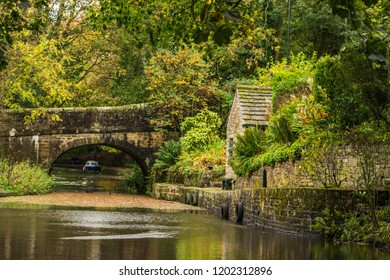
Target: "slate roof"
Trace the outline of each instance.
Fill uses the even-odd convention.
[[[271,111],[272,91],[271,87],[247,86],[237,86],[236,97],[239,104],[240,109],[243,120],[243,126],[245,127],[258,125],[261,126],[267,126],[268,124],[269,116]]]

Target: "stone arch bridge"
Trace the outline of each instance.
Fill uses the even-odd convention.
[[[129,154],[140,166],[145,176],[149,173],[149,169],[154,161],[154,153],[166,139],[173,138],[173,133],[156,132],[150,124],[149,119],[157,113],[151,105],[137,105],[115,107],[73,108],[45,109],[47,117],[39,118],[27,125],[23,119],[32,112],[28,110],[22,111],[3,111],[0,115],[0,157],[6,158],[16,161],[28,160],[50,169],[58,158],[66,152],[74,148],[86,145],[104,145],[116,148]],[[57,114],[62,121],[55,121],[49,120],[49,115]]]

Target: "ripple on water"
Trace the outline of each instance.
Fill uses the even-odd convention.
[[[84,236],[64,237],[60,239],[67,240],[104,240],[125,239],[153,239],[170,238],[174,238],[177,236],[177,232],[162,232],[154,231],[152,232],[148,232],[132,234],[114,235],[91,236]]]

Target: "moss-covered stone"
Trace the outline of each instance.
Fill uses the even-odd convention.
[[[160,184],[156,184],[155,189],[155,196],[159,198],[177,201],[180,201],[181,194],[186,193],[197,194],[199,199],[198,206],[205,208],[216,215],[221,215],[221,204],[227,204],[229,209],[229,220],[236,221],[236,206],[238,202],[243,202],[244,208],[244,224],[258,227],[271,228],[277,230],[296,234],[315,235],[319,235],[319,231],[313,229],[315,218],[322,215],[324,209],[328,208],[346,212],[352,211],[363,204],[363,198],[357,191],[351,190],[342,190],[338,189],[332,190],[308,188],[241,189],[226,191],[219,188],[190,188],[178,185]],[[389,202],[389,191],[380,191],[378,194],[378,202],[382,205],[387,205]]]

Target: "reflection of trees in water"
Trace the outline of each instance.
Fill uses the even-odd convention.
[[[115,192],[124,193],[126,192],[125,186],[126,182],[126,175],[130,172],[130,168],[105,168],[100,172],[87,172],[80,169],[54,167],[51,173],[54,183],[54,187],[53,191],[90,192],[94,192],[101,191],[115,193]]]
[[[140,194],[145,193],[146,189],[145,182],[141,168],[137,164],[133,164],[126,167],[106,167],[101,170],[103,171],[95,172],[90,172],[84,171],[80,168],[54,167],[51,173],[54,183],[54,187],[53,191],[62,192],[66,191],[75,192],[97,192],[120,193],[138,193]]]

